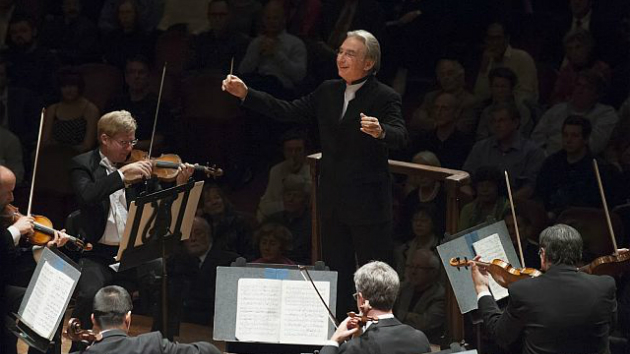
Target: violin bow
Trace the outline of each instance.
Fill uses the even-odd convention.
[[[520,236],[515,209],[511,188],[508,172],[506,169],[504,172],[509,199],[512,217],[513,219],[517,242],[521,263],[521,267],[524,268],[526,267],[524,257]]]
[[[152,150],[156,131],[157,121],[159,114],[164,84],[167,65],[167,62],[164,62],[163,70],[162,72],[159,90],[157,103],[154,120],[151,137],[150,144],[148,152],[148,158],[150,159],[152,154]]]
[[[603,187],[597,161],[594,157],[593,162],[593,166],[598,185],[601,198],[603,206],[605,213],[607,224],[611,238],[612,244],[614,248],[613,255],[618,256],[617,245],[616,240],[612,224],[605,194]]]
[[[313,280],[310,275],[306,266],[300,265],[298,265],[298,269],[300,270],[300,274],[301,274],[305,281],[310,282],[312,285],[319,298],[326,309],[330,320],[332,322],[336,329],[338,328],[339,324],[339,323],[326,303],[318,289],[316,287]]]
[[[45,108],[42,108],[40,116],[40,122],[38,134],[38,138],[35,153],[34,164],[30,190],[29,194],[29,198],[27,210],[27,216],[31,216],[33,196],[34,195],[35,183],[37,172],[38,163],[42,134],[43,129],[45,112]]]

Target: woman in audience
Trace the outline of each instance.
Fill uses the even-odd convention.
[[[503,175],[497,168],[485,166],[480,168],[474,173],[472,183],[476,194],[476,198],[462,208],[458,228],[461,231],[473,227],[486,221],[490,217],[496,221],[502,219],[508,204],[506,197],[506,189]]]
[[[96,126],[99,116],[99,112],[97,107],[82,95],[85,84],[81,75],[78,71],[70,68],[63,68],[57,74],[61,97],[61,101],[50,106],[46,109],[44,127],[42,139],[44,146],[53,146],[58,145],[70,147],[78,152],[84,152],[93,148],[96,141]]]
[[[412,234],[412,239],[397,247],[394,252],[394,257],[397,271],[400,276],[404,278],[404,270],[406,265],[416,250],[425,249],[435,251],[439,241],[435,228],[434,222],[437,213],[436,208],[432,205],[417,205],[410,222]]]
[[[229,201],[220,187],[215,184],[206,184],[203,189],[201,214],[208,222],[211,225],[214,232],[214,242],[216,242],[218,249],[233,251],[250,260],[252,259],[251,234],[251,229],[244,217],[234,209],[233,205]]]
[[[270,222],[262,225],[254,234],[254,244],[256,244],[260,253],[260,257],[252,262],[257,263],[295,265],[295,263],[284,255],[292,249],[292,235],[290,231],[281,224]]]
[[[601,61],[594,57],[594,47],[595,45],[593,37],[588,31],[581,29],[577,29],[568,33],[564,38],[565,56],[565,61],[562,65],[555,83],[550,102],[552,105],[563,102],[567,102],[570,98],[577,81],[578,73],[583,70],[593,70],[603,77],[608,82],[610,82],[611,76],[611,69],[608,64]]]

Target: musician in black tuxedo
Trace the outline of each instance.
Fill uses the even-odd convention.
[[[325,81],[314,92],[291,102],[279,100],[265,93],[250,89],[238,77],[230,75],[224,80],[222,88],[242,100],[244,106],[278,120],[308,123],[312,120],[318,121],[322,150],[319,203],[321,226],[323,259],[330,268],[338,272],[337,312],[342,313],[352,308],[351,293],[352,274],[356,268],[355,253],[359,266],[375,259],[391,262],[392,256],[391,222],[392,218],[391,181],[388,164],[388,150],[401,148],[407,143],[407,133],[401,113],[401,98],[395,91],[379,82],[374,75],[380,67],[380,46],[375,37],[365,30],[349,31],[347,37],[339,49],[336,61],[339,75],[343,79]]]
[[[83,253],[79,262],[82,268],[82,274],[77,287],[76,293],[77,300],[73,315],[88,327],[92,306],[92,301],[96,292],[104,286],[115,282],[133,288],[136,281],[135,270],[115,272],[108,267],[114,262],[125,227],[128,205],[145,187],[144,183],[132,183],[144,179],[150,179],[152,172],[152,163],[148,161],[140,161],[119,167],[127,158],[137,141],[135,134],[137,123],[128,111],[113,111],[102,116],[98,122],[97,131],[100,146],[96,149],[77,156],[72,160],[70,171],[72,185],[80,207],[80,213],[76,222],[77,230],[95,247],[92,251]],[[186,183],[194,170],[190,165],[181,165],[182,172],[177,175],[177,184]],[[159,188],[157,181],[151,179],[147,185],[150,192]]]
[[[136,337],[129,337],[128,333],[131,323],[132,302],[129,293],[123,288],[119,286],[108,286],[99,290],[94,297],[93,312],[91,316],[91,321],[95,330],[99,334],[96,341],[87,349],[80,353],[87,354],[133,353],[193,354],[220,354],[219,350],[211,344],[206,342],[198,342],[187,344],[173,343],[163,338],[160,332],[153,332],[140,335]]]
[[[572,227],[562,224],[557,224],[544,230],[540,236],[540,250],[541,268],[545,273],[538,277],[515,282],[508,287],[510,298],[506,310],[501,313],[488,289],[488,280],[486,272],[472,263],[472,277],[477,295],[478,303],[489,337],[495,339],[499,346],[507,348],[522,340],[522,353],[531,354],[554,353],[602,353],[609,352],[608,335],[616,320],[617,303],[615,297],[616,287],[613,277],[590,275],[578,270],[577,266],[582,254],[582,240],[580,234]]]
[[[321,350],[320,354],[376,354],[380,353],[395,354],[414,354],[430,352],[430,344],[424,333],[400,322],[393,315],[392,311],[400,286],[398,275],[394,269],[385,263],[377,261],[373,261],[364,265],[355,272],[354,277],[356,307],[365,315],[378,318],[378,323],[367,322],[367,327],[361,335],[346,341],[360,330],[355,319],[349,317],[344,320],[330,339]]]

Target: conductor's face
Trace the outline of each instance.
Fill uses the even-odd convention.
[[[374,61],[366,58],[367,48],[363,42],[357,38],[353,37],[349,37],[343,42],[338,51],[336,60],[339,76],[348,83],[358,80],[366,76],[370,71],[374,65]]]

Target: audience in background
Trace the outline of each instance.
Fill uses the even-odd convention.
[[[476,170],[472,177],[472,185],[474,189],[476,197],[473,201],[463,206],[461,212],[458,227],[460,231],[467,229],[488,221],[488,219],[496,221],[501,220],[508,206],[507,194],[504,176],[496,167],[482,166]]]
[[[255,263],[278,264],[295,265],[295,262],[285,256],[292,250],[292,243],[293,239],[290,231],[285,227],[279,224],[273,223],[264,223],[254,234],[254,244],[257,246],[260,257],[252,262]]]
[[[419,249],[426,249],[435,252],[441,238],[437,235],[434,220],[436,220],[437,210],[433,205],[418,205],[414,211],[410,220],[412,235],[411,239],[395,248],[394,253],[394,259],[397,271],[402,279],[405,280],[404,275],[405,275],[404,268],[410,261],[415,251]]]
[[[15,175],[16,181],[16,185],[20,185],[23,182],[25,171],[23,159],[23,149],[20,141],[18,137],[6,128],[0,126],[0,166],[4,166],[11,170]]]

